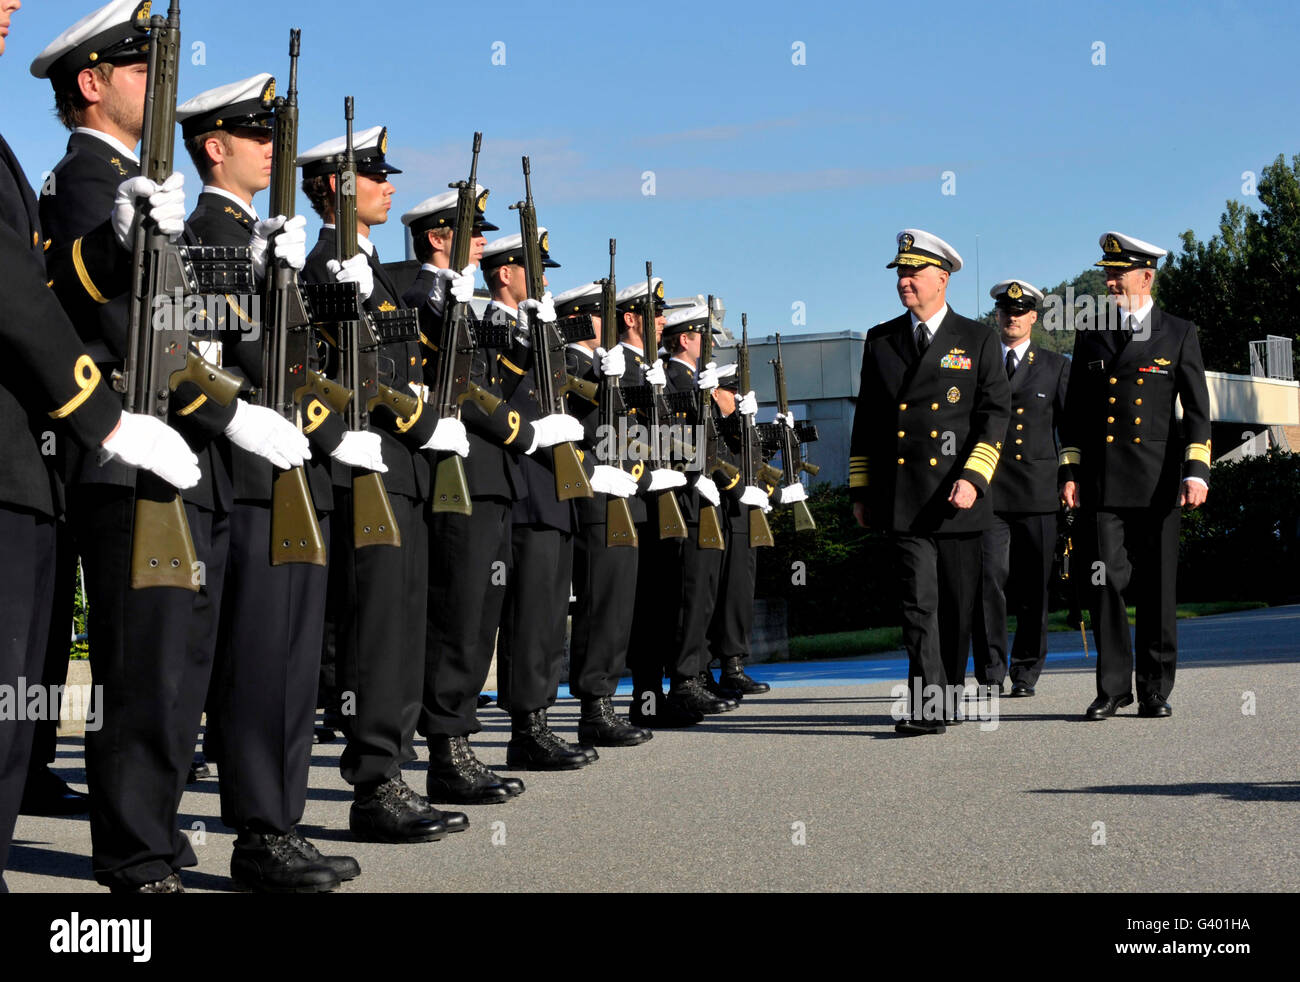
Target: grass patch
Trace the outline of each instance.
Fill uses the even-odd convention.
[[[901,627],[878,627],[859,630],[789,638],[790,661],[808,661],[894,651],[903,647]],[[1176,609],[1179,620],[1268,607],[1263,601],[1222,601],[1180,604]],[[1048,620],[1048,631],[1053,632],[1064,632],[1076,629],[1066,625],[1067,611],[1062,610],[1051,613]],[[1012,617],[1008,619],[1008,633],[1015,633],[1016,619]],[[1128,607],[1130,622],[1134,619],[1134,608]]]

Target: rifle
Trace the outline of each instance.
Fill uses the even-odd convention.
[[[138,219],[133,231],[132,282],[128,311],[128,354],[122,369],[114,376],[114,387],[124,395],[125,410],[166,420],[172,391],[188,380],[217,405],[228,406],[238,393],[241,380],[205,362],[191,347],[182,316],[168,317],[165,325],[155,323],[158,305],[172,305],[180,295],[198,293],[198,281],[187,250],[173,244],[154,221]],[[170,587],[198,592],[199,583],[194,574],[197,558],[181,497],[173,487],[143,470],[137,477],[131,565],[131,588]],[[172,0],[167,17],[150,17],[146,88],[141,146],[142,175],[161,184],[174,171],[174,139],[180,41],[179,0]],[[211,253],[235,259],[247,250],[216,249]],[[247,271],[251,283],[251,262]]]
[[[352,393],[345,406],[340,406],[351,431],[365,431],[371,411],[384,397],[385,387],[378,382],[378,359],[379,341],[372,322],[362,307],[356,292],[356,318],[339,323],[338,334],[342,387]],[[373,471],[353,470],[354,548],[376,545],[401,546],[401,539],[392,508],[380,475]],[[354,99],[349,95],[345,100],[346,144],[336,175],[335,204],[336,232],[336,259],[342,263],[358,254],[355,152],[353,140]],[[409,416],[417,406],[407,412],[399,412],[399,418]]]
[[[533,352],[533,363],[537,402],[543,413],[563,414],[565,409],[563,390],[567,374],[563,353],[564,341],[553,324],[544,323],[540,317],[531,317],[529,326]],[[542,247],[531,189],[529,157],[522,158],[526,193],[525,200],[510,207],[519,211],[527,295],[529,299],[539,300],[544,293],[541,251]],[[593,493],[574,444],[566,443],[552,447],[553,463],[557,498],[560,502],[579,497],[592,497]]]
[[[610,270],[608,278],[601,281],[602,290],[601,313],[601,344],[607,352],[618,344],[618,317],[616,303],[617,290],[615,271],[616,240],[611,238],[609,242]],[[612,439],[618,425],[625,417],[626,410],[619,379],[602,375],[599,382],[599,427],[606,440]],[[625,499],[607,494],[607,548],[622,546],[639,547],[639,541],[628,503]],[[615,449],[604,463],[622,469],[623,464],[622,453]]]
[[[696,419],[704,434],[702,477],[711,481],[715,470],[721,468],[722,462],[719,458],[719,438],[712,408],[712,391],[698,390]],[[700,549],[725,550],[718,508],[701,499],[697,544]],[[706,365],[712,360],[713,348],[712,330],[714,298],[711,294],[708,298],[708,319],[701,340],[700,366]]]
[[[283,261],[276,261],[267,276],[265,309],[269,314],[263,325],[262,348],[263,383],[256,395],[257,404],[274,409],[301,429],[300,402],[309,392],[321,393],[319,373],[307,373],[313,346],[311,327],[296,270]],[[276,471],[273,481],[270,550],[271,566],[296,563],[326,566],[326,550],[303,466]],[[295,213],[298,130],[297,74],[301,31],[291,29],[289,90],[275,102],[272,168],[270,191],[270,215],[292,218]]]
[[[646,363],[653,366],[658,360],[658,341],[656,317],[656,295],[653,285],[652,262],[646,261],[647,286],[642,315],[642,331]],[[658,493],[658,520],[660,539],[687,538],[687,530],[676,496],[671,489]],[[661,417],[667,414],[662,385],[653,385],[648,410],[649,420],[650,450],[648,464],[653,471],[661,466],[660,443]]]
[[[755,466],[753,448],[754,423],[749,416],[741,414],[740,424],[742,461],[742,477],[747,487],[755,485]],[[750,508],[749,523],[749,546],[753,548],[774,546],[774,541],[769,524],[761,508],[755,506]],[[739,392],[743,395],[750,391],[750,358],[747,329],[747,314],[742,312],[742,343],[738,350]]]
[[[470,305],[447,297],[438,343],[438,372],[430,401],[437,407],[440,418],[459,418],[465,398],[473,398],[486,415],[490,415],[502,404],[499,398],[471,381],[475,343],[472,327]],[[473,140],[471,169],[468,180],[449,184],[458,191],[456,221],[452,242],[451,267],[457,273],[469,265],[478,200],[477,189],[477,165],[482,139],[482,132],[475,132]],[[449,453],[437,462],[432,507],[434,513],[448,512],[470,516],[472,508],[463,462],[457,453]]]
[[[789,487],[797,481],[801,472],[806,471],[815,477],[820,468],[800,460],[796,466],[795,459],[800,445],[792,428],[783,423],[780,426],[780,452],[782,456],[783,487]],[[776,336],[776,358],[772,360],[779,411],[782,415],[788,414],[789,406],[779,332]],[[815,530],[816,526],[806,501],[798,501],[793,504],[795,531]]]

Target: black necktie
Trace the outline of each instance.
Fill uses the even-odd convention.
[[[916,338],[916,344],[919,357],[923,356],[928,348],[930,341],[928,329],[925,322],[921,322],[917,325]]]
[[[1008,379],[1011,379],[1015,373],[1017,362],[1016,356],[1014,350],[1008,349],[1006,356],[1005,368]]]

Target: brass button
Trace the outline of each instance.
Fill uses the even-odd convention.
[[[1145,380],[1139,377],[1136,381],[1137,386],[1138,385],[1143,385]]]
[[[902,411],[906,411],[908,407],[906,403],[901,403],[899,406],[899,410]]]
[[[1023,440],[1018,438],[1014,441],[1017,446],[1023,445]]]
[[[938,431],[933,429],[930,433],[931,438],[934,439],[938,437]]]
[[[937,465],[938,462],[936,458],[931,458],[929,462],[932,467]]]
[[[1137,437],[1133,438],[1133,443],[1135,444],[1139,444],[1141,443],[1141,439],[1140,437]]]
[[[1137,398],[1136,400],[1135,398],[1135,405],[1139,405],[1138,406],[1142,405],[1142,400],[1141,398]]]
[[[1022,459],[1022,455],[1018,454],[1015,455],[1015,460],[1019,461],[1020,460]]]
[[[1117,384],[1117,378],[1113,377],[1112,376],[1109,380],[1109,384],[1113,384],[1111,385]]]
[[[1113,443],[1114,441],[1114,436],[1112,435],[1107,435],[1106,439],[1107,443]]]
[[[1019,431],[1023,431],[1024,427],[1023,424],[1017,424],[1016,429]]]
[[[900,465],[903,465],[905,462],[903,458],[898,458],[897,462],[899,466]]]
[[[1020,407],[1016,409],[1016,413],[1019,415],[1023,415],[1024,411],[1024,407]]]
[[[899,430],[897,434],[899,438],[902,438],[906,436],[905,431],[904,431]]]
[[[1109,401],[1110,404],[1114,404],[1116,401],[1116,397],[1110,397],[1108,401]]]
[[[932,403],[931,407],[932,411],[938,411],[940,407],[938,403],[936,402],[937,403]]]
[[[1108,417],[1107,420],[1108,424],[1112,424],[1115,422],[1115,418],[1112,416],[1113,417]]]
[[[1134,419],[1134,424],[1136,425],[1140,425],[1141,423],[1141,418],[1139,417]]]

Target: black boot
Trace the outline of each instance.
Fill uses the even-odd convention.
[[[655,729],[684,728],[695,725],[703,721],[704,717],[703,713],[666,698],[661,690],[651,689],[634,691],[629,717],[633,725]]]
[[[451,737],[434,734],[428,740],[430,756],[426,795],[431,803],[486,804],[503,802],[513,796],[511,791],[475,757],[466,736]]]
[[[586,766],[589,762],[585,754],[576,750],[568,750],[551,732],[546,721],[545,709],[531,712],[512,714],[512,736],[507,747],[507,766],[534,770],[570,770]]]
[[[738,691],[728,689],[722,685],[714,678],[711,670],[706,667],[699,675],[700,683],[708,693],[723,702],[729,704],[731,708],[738,708],[743,697]]]
[[[343,855],[323,856],[316,847],[299,833],[297,829],[293,829],[287,837],[302,856],[310,861],[328,866],[335,874],[341,882],[352,880],[359,876],[361,871],[359,864],[354,857]]]
[[[579,744],[586,746],[625,747],[639,745],[653,738],[653,734],[650,730],[635,726],[617,715],[610,697],[582,699],[582,710],[578,728]]]
[[[548,710],[542,709],[542,720],[546,727],[549,741],[556,745],[560,749],[569,753],[576,752],[581,753],[589,764],[599,760],[599,754],[593,746],[586,746],[578,744],[570,743],[549,727],[549,721],[547,716]]]
[[[312,860],[299,849],[290,835],[262,834],[244,831],[236,839],[231,862],[231,876],[238,886],[244,889],[267,893],[307,893],[326,892],[336,889],[340,883],[338,875],[325,863]]]
[[[714,715],[728,712],[736,708],[737,704],[717,698],[707,691],[697,676],[680,682],[674,681],[667,699],[668,703],[685,710],[694,710],[705,715]]]
[[[436,817],[433,808],[399,778],[393,778],[372,788],[357,788],[355,799],[350,810],[349,823],[351,831],[366,841],[395,842],[399,843],[435,841],[445,837],[447,830],[445,824]]]
[[[754,680],[745,673],[743,666],[743,660],[739,655],[721,659],[721,677],[720,684],[725,688],[737,691],[743,695],[750,695],[766,693],[770,691],[770,685]]]

